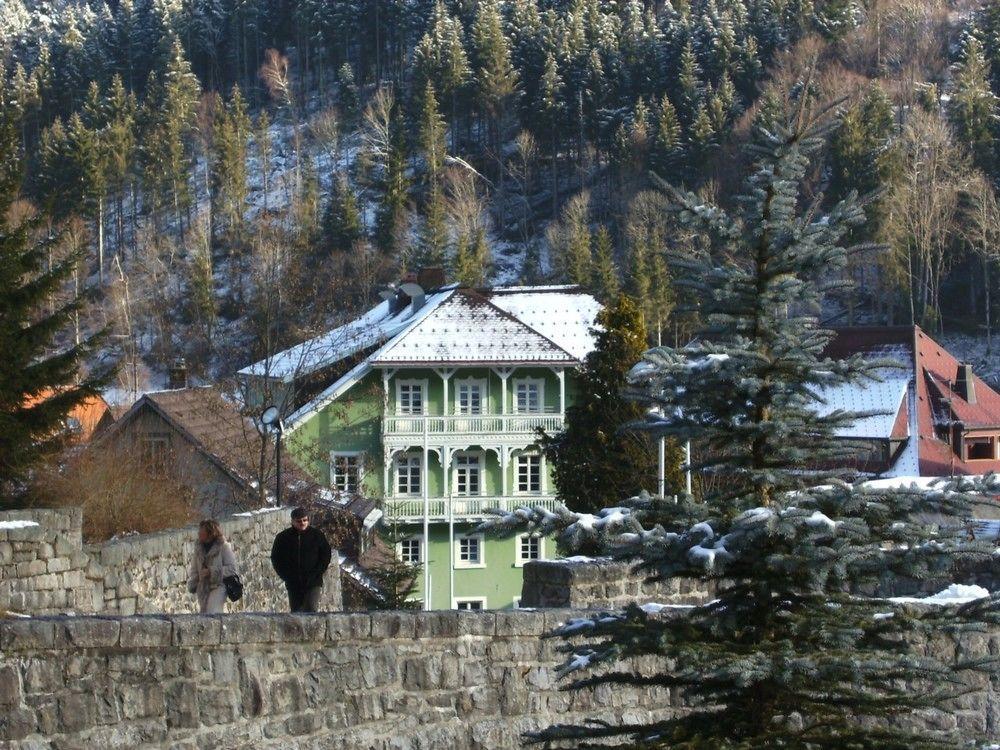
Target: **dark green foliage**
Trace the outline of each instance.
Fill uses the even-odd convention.
[[[575,403],[567,409],[566,427],[561,433],[543,436],[541,444],[552,469],[559,499],[575,511],[587,512],[617,504],[623,499],[644,490],[656,490],[658,461],[655,441],[627,427],[643,417],[646,408],[625,396],[626,375],[646,350],[646,333],[639,310],[632,299],[623,295],[599,313],[597,320],[597,339],[595,349],[587,357],[580,373],[579,395]],[[668,492],[676,492],[683,482],[679,469],[680,459],[675,444],[671,440],[667,466]]]
[[[66,341],[74,316],[85,302],[79,295],[64,301],[57,298],[69,279],[73,277],[82,258],[77,254],[51,261],[58,237],[38,238],[44,221],[42,217],[16,222],[9,212],[18,195],[20,180],[20,157],[14,123],[0,111],[0,193],[0,351],[4,352],[0,366],[0,500],[9,500],[22,492],[31,469],[44,455],[60,445],[66,413],[107,383],[108,371],[97,369],[85,374],[80,369],[101,339],[98,335],[75,343]],[[28,403],[44,393],[55,394],[37,403]]]
[[[323,219],[323,233],[325,241],[331,250],[345,252],[350,251],[354,243],[363,237],[363,227],[354,192],[345,176],[341,174],[334,178],[330,196]]]
[[[576,737],[579,747],[609,736],[628,736],[637,746],[672,748],[845,748],[870,750],[976,746],[974,731],[915,731],[900,723],[929,708],[948,712],[949,701],[967,690],[961,681],[977,671],[995,672],[996,663],[941,659],[928,654],[919,641],[997,623],[996,600],[987,598],[958,609],[916,609],[859,594],[901,578],[921,580],[949,575],[957,564],[990,561],[993,546],[967,540],[962,519],[971,511],[969,490],[995,496],[998,480],[992,476],[934,490],[879,490],[845,484],[823,466],[846,458],[833,430],[857,417],[843,412],[817,415],[815,393],[873,375],[877,363],[856,359],[832,362],[821,357],[830,333],[819,329],[815,315],[827,282],[846,262],[845,236],[865,219],[853,195],[836,205],[822,221],[801,200],[801,188],[812,158],[832,128],[827,112],[812,113],[808,102],[793,99],[770,129],[757,128],[752,150],[757,162],[734,214],[679,190],[669,190],[680,222],[712,239],[720,254],[687,263],[688,279],[702,300],[703,336],[687,347],[651,349],[628,377],[636,397],[665,416],[646,421],[650,434],[703,443],[693,467],[715,479],[700,503],[688,497],[675,504],[641,495],[594,516],[521,510],[492,522],[492,528],[562,533],[560,542],[572,548],[590,544],[623,559],[641,558],[640,569],[655,576],[712,580],[718,585],[717,600],[670,616],[652,616],[639,607],[572,621],[555,632],[569,640],[562,674],[611,665],[626,657],[656,655],[656,669],[607,671],[575,681],[573,687],[648,685],[677,691],[689,710],[682,715],[638,726],[555,726],[534,736],[537,741]]]
[[[997,156],[997,131],[1000,108],[997,97],[990,87],[990,72],[982,44],[975,36],[969,35],[965,40],[962,59],[955,67],[951,98],[948,108],[948,114],[960,142],[966,145],[976,166],[988,174],[994,174]]]

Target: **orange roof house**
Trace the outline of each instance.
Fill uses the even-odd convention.
[[[64,429],[71,444],[84,444],[90,442],[92,438],[106,430],[114,421],[114,416],[108,403],[99,394],[87,398],[72,409],[66,416]],[[35,396],[25,400],[25,407],[45,401],[55,395],[57,391],[50,389],[44,389]]]
[[[1000,470],[1000,395],[976,375],[969,364],[961,362],[917,326],[837,328],[825,354],[836,359],[858,354],[876,359],[895,360],[900,366],[898,370],[887,369],[884,381],[875,385],[855,384],[834,395],[835,406],[850,411],[882,411],[884,416],[859,419],[842,437],[884,442],[883,461],[865,469],[888,476],[942,476],[979,474]]]

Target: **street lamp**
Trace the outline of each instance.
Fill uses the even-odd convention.
[[[280,417],[280,412],[277,406],[272,405],[265,409],[261,417],[261,423],[276,435],[276,446],[275,450],[276,462],[276,506],[281,508],[281,494],[282,490],[281,473],[281,445],[284,428],[282,421]]]

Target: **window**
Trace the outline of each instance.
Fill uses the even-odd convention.
[[[397,380],[397,413],[405,415],[423,415],[425,407],[425,387],[426,381],[408,380]]]
[[[978,437],[966,437],[964,441],[966,448],[967,460],[993,460],[995,456],[995,437],[991,436],[980,436]]]
[[[482,535],[472,535],[460,537],[455,541],[455,568],[483,567],[485,565],[483,551],[484,541]]]
[[[516,482],[517,492],[521,494],[541,494],[541,456],[536,454],[517,455],[516,462],[517,473]]]
[[[541,560],[544,556],[544,544],[542,538],[527,534],[516,536],[516,553],[515,566],[520,567],[530,560]]]
[[[155,469],[160,470],[164,469],[166,465],[167,455],[169,448],[169,437],[165,435],[145,435],[142,439],[142,457],[145,464]]]
[[[467,598],[465,599],[455,599],[455,609],[462,611],[483,611],[486,606],[486,598]]]
[[[514,386],[515,406],[515,413],[541,413],[543,402],[543,381],[539,379],[526,379],[515,380]]]
[[[475,496],[480,494],[482,486],[481,479],[481,462],[479,454],[467,454],[461,453],[456,455],[455,460],[456,467],[455,474],[455,494],[459,496]]]
[[[417,495],[421,494],[421,456],[417,454],[404,454],[396,457],[395,461],[396,483],[395,482],[397,496]]]
[[[471,380],[456,381],[456,413],[460,415],[484,414],[485,388],[485,380]]]
[[[345,452],[341,453],[331,453],[331,485],[336,491],[351,494],[355,494],[360,491],[362,475],[363,454],[356,452]]]
[[[402,562],[409,565],[421,564],[422,560],[421,540],[417,537],[401,540],[397,547],[398,558]]]

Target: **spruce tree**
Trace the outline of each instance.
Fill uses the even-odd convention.
[[[614,243],[610,233],[606,226],[601,225],[595,235],[593,244],[594,252],[592,288],[597,299],[603,303],[608,304],[618,296],[620,289],[620,282],[614,260]]]
[[[9,210],[18,197],[22,165],[15,122],[0,110],[0,351],[4,352],[0,366],[0,501],[8,501],[22,494],[33,466],[47,453],[61,445],[63,420],[71,409],[99,391],[109,378],[107,368],[82,372],[82,366],[102,340],[98,334],[76,344],[66,341],[75,315],[84,304],[84,297],[72,296],[67,303],[56,299],[83,259],[78,252],[52,262],[52,251],[59,238],[50,236],[39,239],[44,222],[43,216],[16,222]],[[46,391],[52,395],[46,399],[29,404]]]
[[[844,236],[864,220],[864,212],[852,195],[820,219],[802,198],[809,163],[830,133],[829,109],[813,113],[807,101],[791,100],[786,115],[767,128],[755,128],[752,149],[757,161],[733,213],[680,190],[669,191],[680,221],[711,239],[719,254],[688,264],[689,281],[699,289],[705,335],[681,349],[662,347],[647,352],[628,377],[635,396],[663,415],[646,421],[650,434],[699,441],[693,468],[715,478],[699,502],[686,496],[677,504],[639,496],[597,516],[523,509],[490,523],[491,528],[561,532],[565,546],[596,542],[616,557],[641,560],[640,569],[654,575],[715,582],[716,600],[660,618],[637,606],[575,620],[555,632],[569,640],[562,675],[599,667],[600,672],[578,679],[572,687],[654,686],[675,692],[686,709],[671,717],[627,725],[554,726],[534,736],[537,741],[626,737],[643,748],[843,748],[903,750],[975,745],[973,733],[909,729],[906,722],[924,709],[947,710],[948,702],[967,692],[965,680],[997,671],[994,663],[934,656],[919,641],[979,628],[998,619],[997,602],[989,597],[959,609],[918,610],[861,594],[898,577],[925,579],[949,574],[955,564],[990,561],[993,546],[966,540],[963,517],[971,511],[970,497],[950,487],[930,491],[879,489],[844,483],[835,467],[845,465],[853,449],[835,439],[835,432],[860,416],[838,411],[820,415],[816,400],[824,391],[874,376],[880,363],[862,359],[828,360],[821,355],[831,336],[816,321],[821,297],[845,262]],[[649,669],[614,669],[615,661],[642,656]],[[995,493],[995,478],[964,483]]]
[[[363,236],[363,226],[355,195],[347,179],[342,173],[334,178],[330,196],[323,220],[323,230],[324,238],[329,248],[335,251],[346,252],[350,250],[354,243]]]
[[[655,490],[657,484],[658,458],[655,444],[647,435],[630,428],[644,416],[645,408],[625,394],[629,370],[641,359],[646,347],[646,334],[639,309],[631,298],[621,295],[599,313],[596,321],[594,349],[586,358],[580,372],[578,398],[567,410],[565,428],[559,433],[542,435],[541,445],[552,470],[559,500],[574,511],[587,512],[618,504],[620,499],[637,494],[643,490]],[[670,473],[668,485],[670,493],[680,488],[679,456],[672,443],[668,464]]]
[[[989,68],[981,42],[975,36],[967,35],[965,42],[962,61],[955,66],[952,91],[947,113],[960,141],[966,144],[976,166],[989,174],[993,174],[997,160],[996,145],[997,122],[1000,112],[997,95],[990,89]]]

